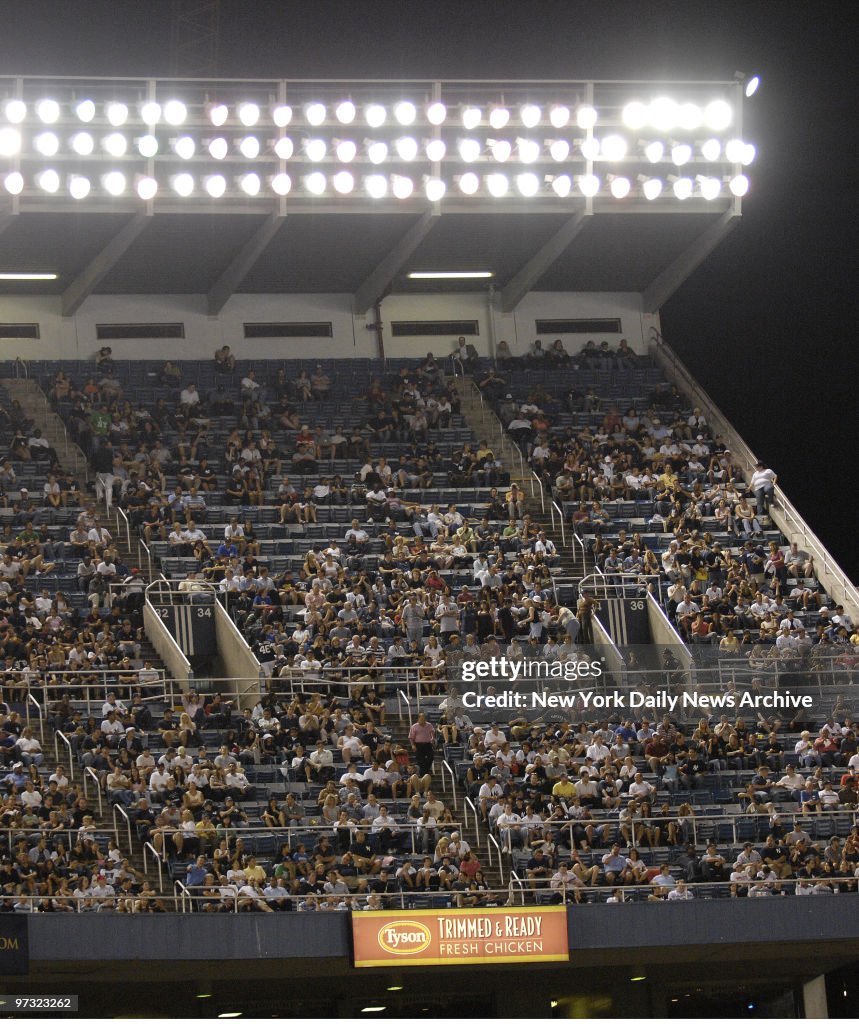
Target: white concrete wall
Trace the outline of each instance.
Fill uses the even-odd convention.
[[[40,340],[0,339],[0,359],[90,359],[101,345],[96,339],[96,323],[183,322],[186,339],[123,340],[109,343],[118,359],[196,359],[210,357],[217,346],[229,343],[240,357],[261,358],[376,357],[378,340],[372,328],[376,313],[353,316],[351,295],[236,295],[232,297],[217,318],[206,315],[204,296],[143,296],[95,295],[88,298],[74,317],[62,318],[59,297],[0,297],[0,323],[40,323]],[[474,293],[391,295],[381,304],[385,350],[389,357],[423,356],[430,350],[441,356],[450,351],[454,338],[391,338],[390,323],[395,320],[478,320],[480,336],[470,339],[482,355],[492,355],[496,341],[505,338],[514,354],[522,354],[536,337],[535,319],[621,317],[622,335],[595,335],[615,345],[623,335],[637,352],[645,352],[651,324],[658,326],[658,317],[641,313],[640,294],[530,292],[513,314],[502,314],[487,292]],[[243,339],[242,324],[253,321],[332,321],[334,339]],[[563,338],[568,351],[576,351],[590,336],[569,334]]]

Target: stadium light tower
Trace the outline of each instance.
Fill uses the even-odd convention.
[[[172,0],[171,73],[178,77],[204,77],[214,75],[217,71],[219,40],[220,0]]]

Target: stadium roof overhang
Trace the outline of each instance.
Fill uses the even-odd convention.
[[[235,293],[353,293],[359,313],[386,293],[496,288],[503,309],[512,310],[529,291],[642,292],[646,310],[656,310],[737,222],[754,148],[742,140],[742,82],[266,82],[0,78],[0,271],[55,272],[54,281],[0,281],[0,294],[61,294],[64,314],[72,315],[89,294],[206,294],[212,315]],[[481,280],[410,279],[412,271],[484,271],[492,275]]]

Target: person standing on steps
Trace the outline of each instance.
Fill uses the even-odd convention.
[[[578,639],[580,644],[593,644],[593,616],[598,606],[596,600],[591,592],[584,589],[578,597],[576,615],[579,625]]]
[[[425,713],[420,711],[417,720],[410,728],[408,737],[416,758],[419,776],[431,774],[434,755],[434,746],[436,730],[432,724],[427,721]]]

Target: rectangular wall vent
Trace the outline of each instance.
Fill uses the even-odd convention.
[[[329,322],[311,322],[267,323],[244,323],[244,335],[245,339],[266,338],[333,338],[333,324]]]
[[[96,324],[96,332],[97,340],[103,341],[118,340],[158,339],[185,339],[185,323],[111,324]]]
[[[621,320],[617,318],[601,318],[599,319],[539,319],[535,321],[536,333],[540,335],[586,334],[622,334]]]
[[[19,339],[36,340],[40,338],[40,325],[37,323],[2,323],[0,326],[0,339]]]
[[[461,321],[396,321],[391,323],[392,337],[401,337],[479,336],[479,322],[475,320],[465,320]]]

